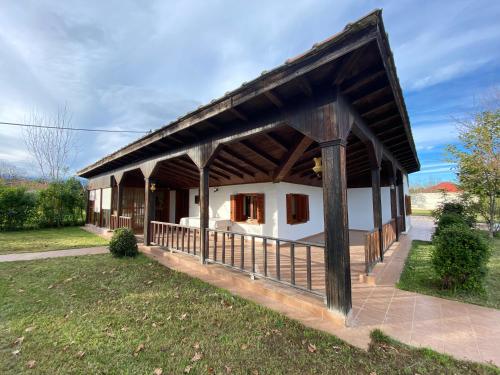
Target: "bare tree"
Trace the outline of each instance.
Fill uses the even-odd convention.
[[[0,180],[8,180],[6,181],[18,180],[24,177],[24,172],[17,167],[5,161],[0,161]]]
[[[59,108],[55,116],[50,116],[33,110],[28,117],[26,123],[42,127],[28,127],[24,129],[24,140],[28,151],[36,162],[43,178],[50,181],[57,181],[63,179],[67,174],[71,163],[75,155],[75,142],[74,133],[71,129],[72,116],[67,107],[67,106]]]

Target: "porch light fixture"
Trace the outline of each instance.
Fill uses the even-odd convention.
[[[313,158],[315,164],[313,168],[312,169],[316,174],[319,177],[321,177],[322,169],[321,157],[317,157],[319,158]]]
[[[151,183],[150,186],[150,191],[153,192],[156,190],[156,185],[155,183]]]

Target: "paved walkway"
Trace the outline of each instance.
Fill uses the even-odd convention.
[[[400,242],[393,245],[386,253],[385,262],[377,265],[374,270],[376,281],[375,285],[353,282],[353,308],[349,327],[339,324],[339,320],[327,311],[322,300],[292,289],[261,279],[253,281],[243,274],[218,265],[202,266],[198,259],[182,254],[142,247],[143,252],[170,268],[186,273],[275,310],[301,322],[307,326],[331,333],[353,345],[367,349],[370,341],[369,333],[377,328],[402,342],[415,346],[429,347],[437,351],[450,354],[457,358],[483,362],[491,362],[500,367],[500,310],[492,309],[399,290],[394,285],[398,281],[410,248],[412,239],[430,240],[433,229],[432,218],[412,217],[413,227],[408,235],[401,236]]]
[[[24,261],[42,259],[62,257],[73,256],[91,255],[96,254],[102,254],[110,252],[107,247],[93,247],[91,248],[70,249],[64,250],[59,250],[40,252],[24,253],[10,254],[0,255],[0,262]]]

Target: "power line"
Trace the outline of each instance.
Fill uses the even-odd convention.
[[[152,131],[124,130],[97,129],[80,128],[64,127],[51,126],[31,124],[18,123],[4,122],[0,122],[0,124],[4,125],[15,126],[25,127],[40,128],[63,130],[79,131],[94,132],[117,133],[124,133],[145,134],[149,133]]]

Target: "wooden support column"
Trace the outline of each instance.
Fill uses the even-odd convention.
[[[406,220],[405,205],[405,201],[403,184],[403,180],[398,178],[397,190],[398,194],[399,204],[399,213],[402,218],[402,225],[401,232],[407,231],[406,230]]]
[[[322,155],[322,171],[324,218],[325,246],[326,299],[327,305],[329,309],[339,313],[345,317],[349,315],[352,307],[349,241],[346,167],[346,143],[343,139],[320,143]]]
[[[99,227],[102,227],[103,217],[102,206],[103,192],[103,188],[99,189],[100,199],[99,216]]]
[[[394,168],[393,167],[390,182],[390,188],[391,210],[391,217],[394,221],[395,219],[395,224],[396,240],[399,240],[399,236],[400,230],[397,218],[397,213],[396,180],[396,172]]]
[[[382,233],[382,208],[381,197],[380,174],[380,166],[372,166],[371,172],[372,190],[373,214],[374,227],[377,228],[379,235],[380,257],[380,261],[383,261],[383,257],[384,253],[383,245],[384,245]]]
[[[86,224],[90,224],[90,190],[87,189],[86,192],[87,201],[86,208],[86,217],[85,222]]]
[[[154,217],[155,211],[155,192],[151,191],[151,184],[156,182],[149,177],[145,177],[145,190],[144,213],[144,229],[143,233],[144,237],[144,245],[149,246],[151,242],[150,229],[150,223],[156,218]]]
[[[205,166],[200,168],[200,185],[199,196],[200,218],[200,255],[201,263],[205,263],[205,259],[207,258],[208,254],[208,233],[205,232],[208,227],[209,221],[209,167]]]
[[[118,219],[121,215],[122,217],[123,198],[124,188],[123,184],[120,181],[117,185],[117,217]]]

